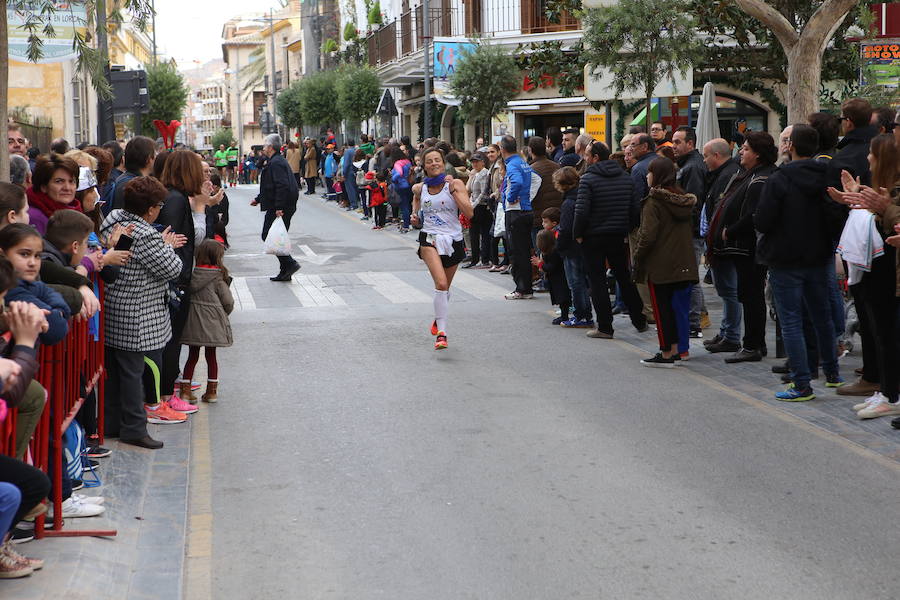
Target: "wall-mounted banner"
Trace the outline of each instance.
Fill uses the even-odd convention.
[[[9,59],[28,62],[28,46],[29,32],[23,27],[31,14],[41,19],[36,35],[42,40],[42,58],[36,62],[43,63],[61,62],[78,57],[73,44],[76,32],[84,37],[87,23],[87,14],[84,2],[70,2],[59,0],[51,1],[56,9],[47,16],[41,16],[41,10],[48,4],[48,0],[21,3],[18,10],[8,6],[7,11],[9,42]],[[47,36],[43,30],[48,24],[52,26],[54,37]]]
[[[474,50],[477,45],[469,42],[447,41],[435,39],[433,43],[433,93],[439,102],[450,105],[456,106],[460,103],[450,94],[448,81],[454,72],[459,59],[465,54]]]

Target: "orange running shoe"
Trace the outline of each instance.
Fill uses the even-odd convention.
[[[434,320],[431,327],[431,335],[436,337],[439,333],[438,327],[436,321],[437,320]]]
[[[448,347],[447,336],[445,332],[439,330],[435,343],[435,350],[445,349]]]
[[[170,407],[166,401],[159,402],[157,410],[151,410],[148,406],[146,409],[148,423],[159,424],[166,424],[181,423],[187,421],[187,415],[174,410]]]

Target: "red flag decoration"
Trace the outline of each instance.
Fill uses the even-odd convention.
[[[157,129],[162,137],[164,142],[165,148],[171,151],[174,147],[176,131],[181,125],[180,121],[176,120],[171,120],[168,125],[163,121],[158,119],[153,121],[154,125]]]

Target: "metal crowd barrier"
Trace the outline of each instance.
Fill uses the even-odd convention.
[[[63,434],[93,391],[97,406],[97,426],[100,444],[103,442],[104,420],[104,366],[103,311],[95,322],[97,331],[91,333],[88,321],[70,319],[68,335],[62,341],[52,346],[41,346],[38,355],[39,370],[34,378],[47,390],[48,400],[30,444],[33,465],[49,475],[52,485],[53,525],[48,530],[44,528],[44,514],[35,519],[35,537],[116,536],[117,530],[69,530],[63,528],[62,505],[62,464]],[[15,448],[16,410],[12,408],[0,428],[0,452],[12,456]],[[51,451],[56,460],[50,461]],[[102,306],[102,285],[100,298]]]

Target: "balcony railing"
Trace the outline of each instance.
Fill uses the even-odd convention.
[[[581,26],[575,18],[566,13],[559,23],[551,23],[544,13],[545,0],[464,0],[463,9],[450,6],[448,0],[443,0],[445,5],[429,9],[430,32],[433,37],[497,37],[579,30]],[[421,5],[402,14],[396,19],[370,34],[367,38],[368,59],[371,66],[385,64],[420,50],[423,45],[423,24],[422,9]]]

